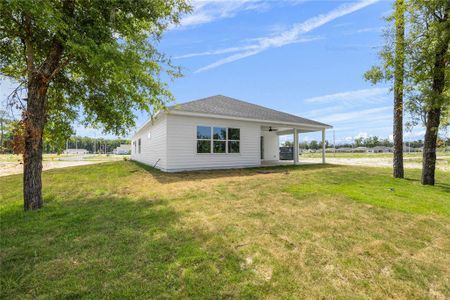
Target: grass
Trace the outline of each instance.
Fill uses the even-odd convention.
[[[1,298],[267,298],[450,298],[450,249],[450,172],[437,173],[438,184],[434,187],[421,186],[418,180],[421,170],[407,170],[407,180],[392,180],[388,169],[325,165],[167,174],[132,162],[121,161],[87,166],[53,170],[44,173],[45,208],[36,212],[22,213],[21,175],[0,177],[0,211],[1,237],[0,242]]]

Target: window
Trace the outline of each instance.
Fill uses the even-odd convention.
[[[147,136],[149,140],[150,138],[151,140],[151,131],[149,131]]]
[[[226,153],[226,132],[227,132],[226,128],[214,127],[213,130],[213,152],[216,153]]]
[[[206,126],[197,126],[197,153],[240,153],[240,129],[238,128],[212,127]]]
[[[141,140],[139,137],[138,142],[138,152],[140,155],[141,151]]]
[[[197,153],[211,153],[211,127],[201,126],[197,126]]]
[[[134,151],[135,155],[137,153],[136,148],[136,141],[133,141]]]
[[[228,128],[228,153],[240,153],[240,129],[238,128]]]

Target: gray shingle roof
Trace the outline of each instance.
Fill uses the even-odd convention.
[[[220,95],[217,95],[169,107],[169,111],[179,111],[227,116],[251,119],[269,121],[279,122],[298,123],[316,126],[331,127],[330,125],[282,112],[232,98]]]

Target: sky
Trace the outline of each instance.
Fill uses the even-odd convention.
[[[384,138],[392,138],[392,108],[393,97],[388,85],[373,86],[363,79],[364,72],[378,62],[377,54],[383,44],[382,32],[385,25],[384,17],[392,13],[392,1],[378,0],[343,1],[335,0],[321,1],[313,0],[205,0],[192,2],[194,9],[192,13],[182,18],[181,24],[167,31],[157,47],[171,58],[173,63],[181,67],[184,77],[168,82],[168,87],[175,97],[176,104],[220,94],[330,124],[335,128],[327,131],[327,139],[331,142],[334,134],[336,143],[350,142],[358,137],[378,136]],[[424,129],[419,127],[405,133],[405,140],[423,139]],[[77,135],[104,136],[100,131],[76,125]],[[0,83],[0,97],[4,98],[14,86],[3,79]],[[143,112],[136,112],[138,129],[150,116]],[[319,134],[301,134],[300,139],[304,141],[320,139]]]

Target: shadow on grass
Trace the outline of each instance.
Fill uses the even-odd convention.
[[[17,209],[5,211],[0,213],[2,231],[1,246],[1,298],[78,298],[82,297],[99,298],[191,298],[256,297],[261,290],[241,283],[251,281],[253,274],[240,268],[242,260],[233,248],[228,248],[220,236],[192,230],[183,226],[180,213],[171,208],[166,200],[136,199],[107,196],[79,199],[60,199],[47,196],[45,208],[39,211],[25,213]]]
[[[439,188],[448,193],[450,193],[450,184],[444,183],[439,181],[435,183],[434,187]],[[420,183],[421,181],[421,179],[406,177],[402,179],[404,180],[416,183]],[[423,185],[426,186],[428,185]],[[434,186],[429,186],[432,187]]]
[[[131,161],[131,163],[150,174],[160,183],[164,184],[195,180],[214,179],[237,177],[247,177],[264,174],[277,173],[284,173],[288,174],[290,171],[303,170],[316,170],[341,167],[343,166],[328,164],[318,164],[296,165],[274,166],[246,168],[207,170],[175,172],[172,173],[164,172],[152,167],[136,161]],[[137,172],[137,170],[133,170],[130,172]]]

